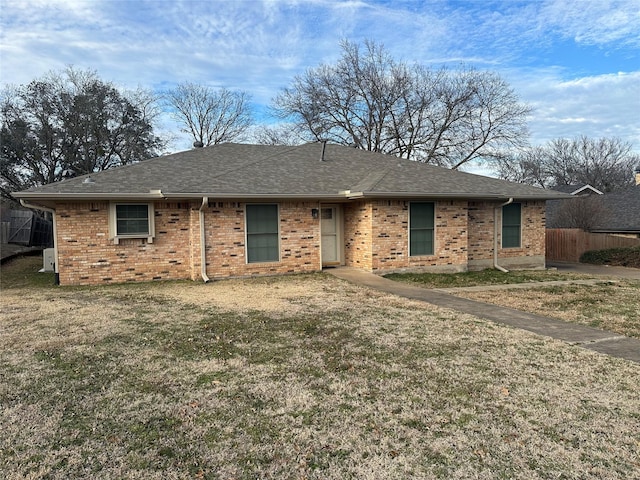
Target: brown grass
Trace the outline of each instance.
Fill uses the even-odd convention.
[[[3,285],[0,328],[0,477],[11,479],[42,478],[380,479],[429,478],[493,479],[500,478],[630,479],[640,477],[640,404],[636,390],[640,380],[640,366],[443,309],[357,287],[322,274],[201,284],[177,282],[85,288],[64,288]]]
[[[493,304],[509,307],[579,324],[587,325],[631,337],[640,338],[640,281],[601,281],[591,285],[574,284],[521,289],[510,289],[502,291],[480,291],[476,292],[461,290],[453,292],[457,295]]]

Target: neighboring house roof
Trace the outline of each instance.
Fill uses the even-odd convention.
[[[311,143],[293,147],[289,146],[251,145],[227,143],[168,155],[117,168],[37,187],[14,194],[18,198],[39,201],[44,204],[63,199],[113,199],[194,198],[206,196],[214,198],[292,198],[343,199],[367,197],[406,197],[497,199],[507,198],[541,200],[568,197],[564,194],[535,187],[448,169],[386,155],[333,144]]]
[[[591,231],[595,232],[616,233],[640,233],[640,184],[625,190],[606,194],[601,197],[605,208],[607,212],[606,216],[594,226]]]
[[[582,185],[562,185],[556,186],[552,188],[553,190],[565,193],[572,195],[582,195],[595,193],[596,194],[601,195],[604,193],[588,184],[584,184]]]
[[[586,213],[591,216],[593,223],[589,230],[593,232],[614,233],[640,233],[640,184],[621,191],[592,196],[587,199],[597,203],[583,204],[581,208],[590,209]],[[573,228],[573,225],[565,224],[567,218],[562,215],[563,202],[553,200],[546,202],[546,228]]]

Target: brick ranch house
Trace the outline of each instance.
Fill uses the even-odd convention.
[[[545,200],[566,197],[561,193],[433,166],[391,156],[325,143],[311,143],[299,146],[223,144],[168,155],[15,193],[24,205],[53,212],[57,279],[62,286],[167,279],[212,279],[247,276],[315,272],[329,266],[349,266],[376,273],[399,271],[426,271],[453,272],[491,268],[543,268],[545,264]]]

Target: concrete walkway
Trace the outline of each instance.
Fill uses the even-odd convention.
[[[404,297],[425,302],[472,315],[499,323],[557,339],[601,353],[640,363],[640,340],[594,328],[566,322],[539,315],[468,299],[457,297],[442,290],[424,288],[390,280],[374,274],[347,267],[326,269],[325,272],[347,281]],[[640,280],[640,270],[636,269]]]
[[[547,264],[547,268],[555,268],[558,272],[579,273],[601,277],[617,278],[637,280],[640,280],[640,269],[636,268],[631,268],[616,266],[598,265],[575,263],[551,262]]]

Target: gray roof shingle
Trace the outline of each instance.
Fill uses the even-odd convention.
[[[608,193],[601,196],[602,201],[607,213],[606,217],[602,218],[594,227],[592,231],[597,232],[619,232],[640,233],[640,184],[618,192]]]
[[[592,196],[592,201],[597,202],[598,212],[588,212],[594,220],[594,224],[591,228],[591,232],[626,233],[640,233],[640,185],[623,190]],[[547,228],[573,228],[575,225],[568,224],[566,218],[562,214],[562,202],[553,200],[546,203]]]
[[[87,175],[18,192],[15,197],[35,200],[39,199],[140,197],[149,196],[151,191],[166,198],[222,197],[251,198],[261,197],[350,198],[361,196],[376,197],[490,198],[542,199],[567,198],[563,193],[478,175],[456,171],[391,156],[328,143],[322,160],[322,143],[312,143],[296,146],[249,145],[228,143],[176,153],[113,169],[91,174],[92,184],[86,181]]]

